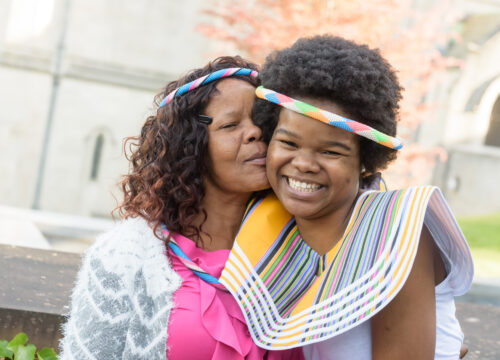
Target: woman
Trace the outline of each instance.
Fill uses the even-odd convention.
[[[466,292],[472,280],[472,261],[467,244],[438,189],[431,187],[420,187],[384,192],[362,191],[373,179],[373,175],[387,166],[403,143],[396,136],[396,121],[401,90],[393,70],[377,51],[337,37],[319,36],[297,41],[294,45],[269,56],[261,73],[262,86],[257,89],[257,96],[266,101],[255,104],[255,119],[264,129],[264,137],[270,140],[267,159],[267,175],[275,194],[253,204],[248,210],[221,279],[239,301],[254,339],[260,346],[270,349],[303,347],[305,359],[458,359],[463,335],[455,315],[454,296]]]
[[[266,144],[262,141],[261,130],[253,124],[251,117],[256,81],[256,66],[238,57],[221,57],[200,69],[193,70],[179,80],[169,83],[156,100],[162,99],[156,114],[147,119],[139,136],[127,139],[130,152],[130,173],[123,178],[124,200],[120,207],[125,220],[99,239],[87,252],[73,293],[71,309],[62,340],[62,359],[285,359],[302,358],[298,350],[272,352],[257,347],[252,341],[242,314],[232,296],[212,283],[212,279],[219,276],[228,255],[245,209],[252,193],[268,188],[265,168]]]

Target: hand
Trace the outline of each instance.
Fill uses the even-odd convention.
[[[463,359],[468,352],[468,346],[462,343],[460,351],[460,359]]]

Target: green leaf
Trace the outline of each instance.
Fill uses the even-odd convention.
[[[9,347],[11,345],[24,345],[26,344],[28,340],[28,336],[23,332],[19,332],[9,343]]]
[[[28,336],[24,333],[20,331],[8,344],[7,349],[12,351],[15,355],[16,354],[18,347],[26,344],[28,340]]]
[[[51,348],[47,348],[47,347],[42,349],[37,353],[38,359],[39,360],[58,360],[58,358],[56,352]]]
[[[8,341],[4,340],[0,340],[0,358],[5,358],[10,359],[12,360],[13,354],[13,352],[7,348],[8,346]]]
[[[35,345],[31,344],[27,345],[28,346],[20,345],[18,346],[17,351],[14,355],[15,355],[15,360],[34,360],[35,356],[36,349]]]

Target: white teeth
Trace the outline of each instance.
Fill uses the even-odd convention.
[[[302,181],[295,180],[291,178],[287,178],[288,180],[288,184],[295,190],[303,192],[313,192],[317,190],[321,187],[319,184],[300,182]]]

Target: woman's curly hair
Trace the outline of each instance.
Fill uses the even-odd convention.
[[[341,107],[351,118],[392,136],[396,135],[396,121],[398,114],[402,88],[399,84],[395,72],[378,51],[339,37],[325,35],[299,39],[291,47],[269,54],[260,72],[260,78],[263,86],[291,97],[315,97],[332,101]],[[360,136],[360,160],[369,175],[386,167],[388,163],[396,157],[396,150],[385,147]],[[257,98],[254,107],[254,121],[262,128],[265,141],[269,142],[277,123],[281,107]]]
[[[205,193],[203,178],[207,170],[206,162],[208,139],[207,126],[199,121],[199,116],[203,113],[216,89],[217,80],[175,98],[164,107],[158,109],[156,115],[149,116],[142,128],[140,135],[126,138],[124,142],[124,150],[130,166],[129,173],[125,175],[120,183],[124,196],[123,202],[115,209],[124,217],[143,217],[157,234],[157,228],[164,223],[171,232],[179,233],[197,240],[200,239],[201,227],[207,216],[206,212],[201,205]],[[256,65],[238,56],[232,57],[227,56],[217,58],[204,67],[192,70],[178,80],[168,83],[165,89],[155,96],[155,104],[157,108],[162,99],[175,89],[200,77],[221,69],[239,67],[257,70]],[[258,80],[247,76],[232,76],[258,86]],[[199,227],[192,224],[195,216],[201,213],[205,218]]]

